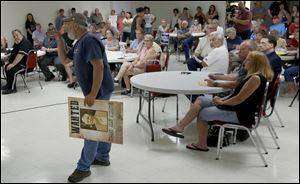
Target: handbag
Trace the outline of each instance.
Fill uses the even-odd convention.
[[[161,63],[160,65],[159,61],[155,60],[151,61],[148,61],[145,67],[145,72],[157,72],[162,70],[161,67]]]

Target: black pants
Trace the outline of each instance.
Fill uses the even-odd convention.
[[[42,59],[38,61],[38,64],[41,70],[45,76],[46,80],[47,79],[51,78],[54,74],[50,71],[48,65],[53,62],[54,62],[54,64],[57,70],[59,71],[63,78],[65,78],[67,77],[67,73],[66,73],[64,65],[60,64],[62,63],[57,63],[53,61],[59,56],[53,55],[55,56],[47,56],[47,55],[42,58]]]
[[[204,67],[193,58],[190,58],[187,63],[188,70],[191,71],[197,71],[198,68],[200,68],[200,70]],[[201,60],[204,59],[200,56],[197,57]]]
[[[123,32],[122,38],[122,42],[126,42],[128,37],[129,41],[130,39],[130,33],[126,32]]]
[[[16,74],[20,72],[20,71],[25,69],[25,66],[18,64],[17,65],[10,69],[11,70],[6,70],[6,69],[8,65],[5,66],[6,78],[7,83],[6,85],[8,89],[16,89]]]

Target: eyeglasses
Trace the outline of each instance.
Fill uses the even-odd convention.
[[[143,40],[146,42],[150,41],[152,40]]]

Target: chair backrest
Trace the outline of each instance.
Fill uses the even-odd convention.
[[[266,101],[265,104],[264,116],[267,117],[271,116],[273,112],[275,107],[276,101],[279,95],[280,83],[280,77],[278,76],[274,82],[270,93],[269,93]],[[269,104],[271,109],[267,113],[268,104]]]
[[[258,106],[256,114],[256,118],[254,126],[251,128],[257,128],[260,122],[261,117],[264,115],[264,111],[267,103],[266,104],[268,92],[269,82],[267,82],[265,88],[263,96],[259,105]]]
[[[35,51],[34,50],[30,50],[28,53],[26,67],[26,73],[33,71],[37,66],[37,55]]]

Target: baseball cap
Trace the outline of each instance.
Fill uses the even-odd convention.
[[[280,19],[280,17],[278,16],[273,16],[273,19]]]
[[[68,18],[66,18],[62,21],[67,22],[73,21],[78,24],[86,27],[88,26],[86,19],[86,18],[83,14],[79,13],[75,13],[75,14]]]

